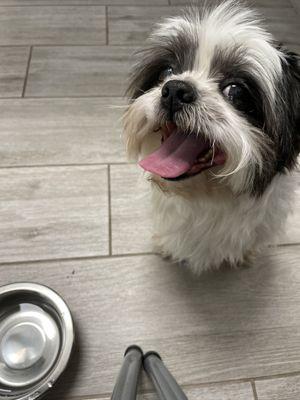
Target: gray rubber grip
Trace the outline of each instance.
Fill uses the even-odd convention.
[[[144,368],[151,380],[155,388],[157,393],[160,400],[187,400],[186,396],[174,378],[171,374],[166,367],[158,354],[153,352],[150,352],[145,355],[143,360]]]
[[[141,349],[137,346],[130,346],[126,351],[124,357],[123,363],[114,388],[111,400],[135,400],[137,392],[138,380],[142,365],[143,353]]]

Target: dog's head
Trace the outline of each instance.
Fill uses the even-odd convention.
[[[255,12],[232,1],[228,1],[210,10],[189,9],[183,16],[166,19],[150,37],[147,47],[138,53],[138,60],[134,67],[129,88],[130,104],[124,116],[124,127],[129,155],[140,159],[140,164],[156,182],[170,190],[199,187],[200,185],[225,187],[235,193],[262,194],[275,175],[294,167],[299,150],[300,134],[300,72],[297,56],[276,45],[272,37],[261,25]]]

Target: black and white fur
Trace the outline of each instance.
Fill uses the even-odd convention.
[[[185,81],[192,85],[198,94],[197,100],[173,114],[173,121],[184,131],[205,135],[213,144],[217,143],[226,155],[225,165],[215,167],[183,180],[170,181],[153,174],[147,174],[152,186],[153,217],[155,226],[155,240],[162,253],[178,261],[186,261],[195,272],[218,267],[225,262],[235,265],[273,241],[283,231],[294,186],[289,172],[294,168],[300,148],[300,72],[297,56],[276,44],[273,38],[263,27],[257,14],[246,6],[235,1],[227,1],[214,8],[200,11],[194,8],[180,16],[168,19],[158,26],[150,38],[146,47],[138,55],[128,92],[131,98],[130,104],[124,116],[124,128],[129,156],[138,159],[150,153],[159,146],[161,135],[157,131],[169,118],[161,104],[162,88],[167,81],[175,79]],[[244,90],[243,102],[236,104],[226,96],[227,88],[236,83]]]

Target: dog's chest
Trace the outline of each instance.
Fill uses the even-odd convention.
[[[153,209],[154,227],[156,235],[156,240],[163,253],[167,254],[178,260],[188,260],[193,264],[201,264],[202,270],[214,265],[218,265],[225,260],[235,263],[243,260],[246,253],[256,249],[256,248],[271,242],[275,234],[280,232],[289,209],[290,185],[289,179],[285,176],[285,180],[281,181],[276,180],[263,197],[257,199],[246,195],[224,201],[220,200],[211,202],[207,198],[205,202],[200,196],[192,201],[186,200],[178,196],[168,196],[158,191],[153,191]]]

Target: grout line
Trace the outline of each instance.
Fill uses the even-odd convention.
[[[150,4],[126,4],[126,5],[122,3],[123,4],[107,4],[108,7],[113,9],[114,8],[122,9],[124,7],[130,7],[138,9],[149,8],[168,8],[169,5],[171,5],[171,0],[167,0],[166,3],[162,4],[148,5]],[[187,4],[182,4],[180,5],[174,5],[172,6],[176,9],[181,9],[182,11],[182,7],[189,5]],[[292,8],[290,7],[284,7],[287,8]]]
[[[18,265],[39,264],[48,263],[67,262],[71,262],[85,260],[95,260],[116,259],[132,257],[149,256],[157,256],[161,257],[160,253],[152,252],[142,252],[138,253],[132,253],[112,254],[88,256],[80,256],[67,258],[35,259],[31,260],[15,261],[0,261],[0,266],[11,265]],[[253,377],[249,378],[244,378],[248,381],[252,379],[253,380],[264,380],[285,377],[292,376],[296,376],[300,375],[300,371],[290,372],[292,373],[283,374],[260,376]],[[218,381],[212,383],[231,382],[231,380],[226,381]],[[300,246],[300,243],[296,244],[296,243],[291,246]],[[232,380],[235,382],[237,380]]]
[[[294,242],[290,242],[292,243],[278,243],[275,248],[278,247],[287,247],[294,246],[298,246],[300,243]]]
[[[65,96],[26,96],[25,98],[17,97],[18,96],[12,97],[1,97],[0,95],[0,101],[3,100],[18,100],[27,99],[31,100],[38,99],[94,99],[94,98],[106,100],[110,98],[115,99],[126,100],[126,98],[120,94],[121,95],[85,95]]]
[[[77,164],[79,163],[73,164],[72,163],[66,164],[50,164],[22,165],[0,166],[0,170],[9,169],[18,169],[43,168],[52,168],[73,167],[87,167],[100,166],[104,166],[109,165],[107,166],[122,165],[136,165],[136,163],[134,162],[129,162],[123,161],[125,162],[111,162],[87,163]]]
[[[121,2],[118,4],[110,4],[109,1],[105,4],[100,4],[96,3],[92,4],[85,5],[87,4],[69,4],[71,3],[65,4],[50,4],[52,3],[46,4],[33,4],[21,5],[17,4],[13,5],[8,5],[2,4],[1,3],[0,8],[7,8],[5,7],[14,8],[18,8],[23,7],[21,8],[32,7],[66,7],[83,7],[88,8],[95,7],[102,8],[106,6],[108,7],[115,8],[131,7],[138,8],[160,8],[167,7],[169,3],[163,4],[157,4],[153,5],[145,4],[140,4],[138,5],[133,3],[129,3],[123,4],[125,3]],[[283,8],[292,8],[292,6],[286,6]],[[174,7],[179,7],[179,5]]]
[[[49,263],[66,262],[70,262],[86,260],[86,261],[93,260],[97,261],[98,260],[117,259],[129,257],[152,256],[160,256],[154,252],[142,252],[140,253],[126,253],[117,255],[113,254],[111,256],[107,254],[107,255],[84,256],[72,257],[68,258],[46,259],[39,259],[19,261],[1,261],[0,266],[13,265],[19,265],[40,264]]]
[[[24,98],[25,97],[25,93],[27,85],[28,78],[30,66],[32,57],[33,47],[34,46],[30,46],[28,58],[26,69],[26,71],[24,81],[22,93],[22,96],[20,97]]]
[[[1,97],[0,95],[0,101],[3,100],[20,100],[25,99],[21,97],[21,95],[18,96],[10,97]],[[23,89],[22,90],[23,92]]]
[[[0,48],[28,48],[26,47],[30,48],[31,44],[0,44]]]
[[[84,95],[64,96],[25,96],[26,99],[70,99],[77,98],[81,99],[90,98],[97,98],[101,99],[101,98],[105,99],[110,98],[116,99],[115,98],[121,99],[125,99],[125,97],[121,95],[123,94],[120,94],[116,95]],[[2,99],[16,99],[16,97],[0,97],[0,101]]]
[[[64,44],[59,43],[55,44],[56,43],[50,43],[52,44],[47,43],[43,44],[39,43],[28,43],[26,44],[19,44],[21,45],[15,44],[12,45],[8,44],[0,44],[0,48],[11,48],[30,47],[30,46],[46,48],[61,47],[88,47],[92,48],[97,47],[101,48],[106,47],[105,43],[92,44],[82,43],[83,44],[78,43],[74,44],[75,43],[62,43]],[[136,43],[122,44],[110,44],[111,47],[116,47],[133,48],[137,48],[141,47],[143,44],[141,41],[141,43],[134,44]]]
[[[95,7],[104,8],[104,5],[96,4],[87,4],[89,5],[81,4],[58,4],[54,4],[48,3],[50,4],[24,4],[26,5],[21,4],[9,5],[2,4],[1,3],[0,8],[7,8],[5,7],[14,8],[20,8],[20,7],[24,8],[29,7],[33,8],[40,7],[50,7],[48,6],[55,7],[72,7],[76,6],[81,7],[87,7],[87,8],[91,7]]]
[[[109,255],[112,256],[112,218],[111,199],[111,165],[108,165],[107,170],[108,188],[108,222],[109,240]]]
[[[292,0],[288,2],[290,3],[292,8],[295,10],[296,14],[297,14],[299,13],[300,15],[300,5],[298,6],[295,4],[293,0]]]
[[[289,377],[300,376],[300,371],[296,371],[294,372],[286,373],[269,375],[263,376],[259,376],[250,378],[250,380],[257,381],[271,380],[279,378],[285,378]]]
[[[106,23],[105,23],[106,39],[106,45],[110,44],[109,43],[109,28],[108,11],[108,7],[106,4],[105,9],[105,19]]]
[[[253,393],[254,399],[255,400],[259,400],[258,397],[257,391],[256,387],[255,382],[254,380],[251,380],[251,385]]]
[[[199,383],[189,384],[184,384],[180,387],[185,391],[192,389],[204,388],[214,386],[221,386],[246,383],[250,383],[252,386],[254,397],[255,400],[258,400],[256,389],[253,378],[242,378],[238,379],[224,380],[216,381]],[[99,394],[94,394],[82,396],[73,396],[67,399],[69,400],[94,400],[110,398],[111,393],[103,393]],[[138,395],[140,395],[156,393],[153,389],[138,391]],[[272,376],[268,376],[265,380],[274,379]],[[295,373],[290,373],[293,375],[286,374],[286,376],[296,376]],[[296,373],[298,377],[300,375],[300,371]],[[280,378],[281,376],[275,376]],[[254,385],[253,387],[252,382]]]

